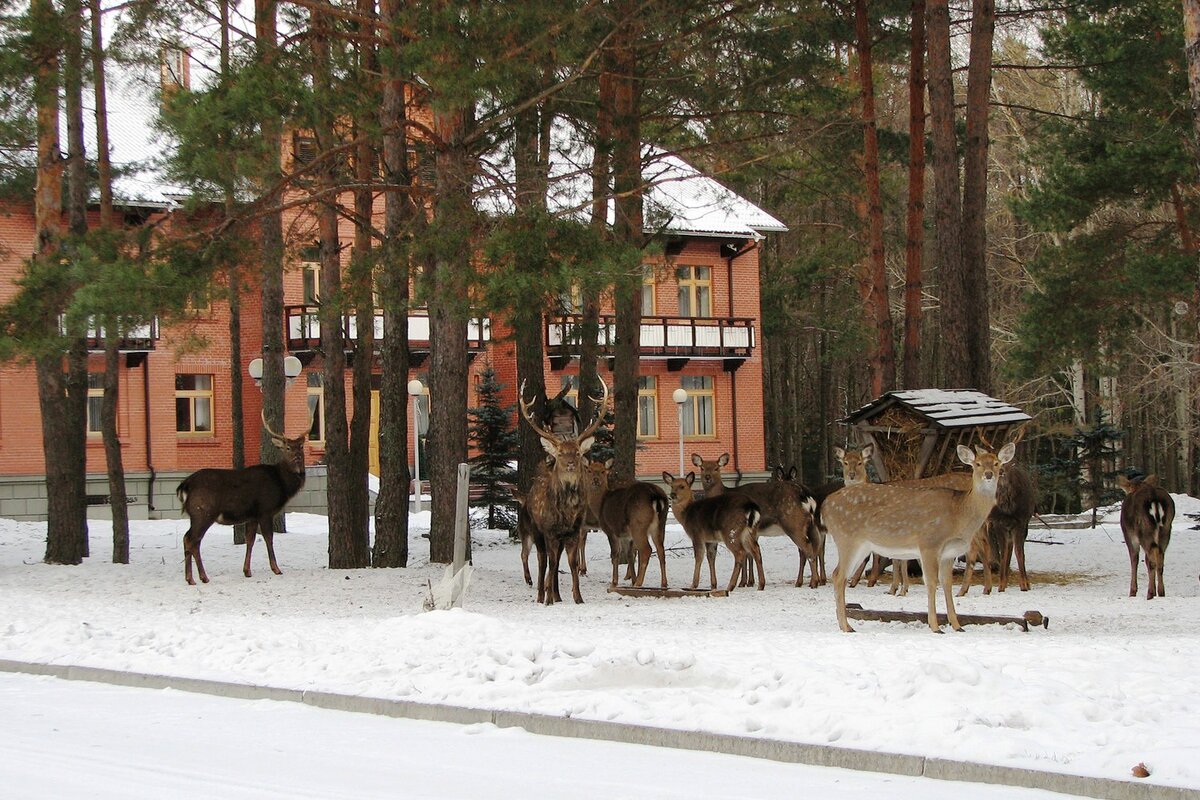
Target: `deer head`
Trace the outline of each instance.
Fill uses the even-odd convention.
[[[842,466],[843,480],[846,485],[853,485],[859,483],[866,483],[868,479],[866,465],[873,455],[874,448],[873,444],[868,444],[859,450],[846,451],[839,447],[834,448],[835,457]]]
[[[521,414],[534,431],[538,434],[543,447],[555,463],[554,469],[560,476],[566,474],[576,481],[582,467],[583,456],[589,451],[594,442],[594,434],[604,417],[609,393],[607,385],[602,379],[602,397],[596,399],[597,406],[596,415],[591,424],[573,438],[560,437],[536,422],[531,410],[533,400],[525,400],[524,381],[521,387],[519,402]]]
[[[725,490],[721,477],[721,469],[729,463],[729,453],[724,453],[715,460],[709,460],[705,459],[697,453],[693,453],[690,460],[700,471],[700,479],[706,495],[718,494]]]

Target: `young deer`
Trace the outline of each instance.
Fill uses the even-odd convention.
[[[839,447],[834,448],[835,456],[842,468],[844,487],[868,482],[867,463],[873,454],[874,444],[868,444],[857,450],[846,451]],[[889,593],[900,596],[906,596],[910,585],[907,561],[892,558],[892,575]],[[855,587],[861,578],[868,561],[872,562],[867,587],[874,587],[882,571],[883,560],[878,554],[874,554],[857,567],[849,582],[850,587]]]
[[[561,600],[558,571],[562,551],[565,546],[572,577],[572,597],[577,604],[583,602],[579,586],[581,529],[585,505],[580,481],[584,457],[594,442],[593,434],[602,421],[609,388],[602,381],[603,397],[598,400],[596,417],[588,427],[573,437],[562,438],[538,424],[531,415],[530,402],[524,399],[524,384],[521,388],[519,405],[522,416],[538,435],[553,464],[541,463],[523,504],[534,532],[535,543],[540,540],[539,559],[538,601],[550,605]]]
[[[692,487],[697,476],[691,471],[684,477],[676,478],[664,470],[662,474],[663,481],[670,489],[670,499],[674,515],[683,526],[693,545],[695,560],[692,590],[698,587],[702,560],[707,555],[712,589],[716,587],[715,555],[717,543],[724,543],[736,562],[727,589],[731,592],[736,586],[747,556],[752,557],[758,569],[758,588],[761,592],[765,587],[765,573],[762,565],[761,552],[757,540],[757,530],[761,516],[758,506],[747,497],[738,493],[732,493],[695,499]]]
[[[940,633],[936,611],[936,591],[939,580],[943,587],[949,622],[954,630],[961,630],[952,597],[952,569],[955,558],[966,554],[972,539],[996,503],[997,486],[1004,466],[1014,457],[1015,443],[1007,444],[994,454],[977,446],[975,452],[959,444],[956,453],[962,462],[972,467],[972,484],[966,491],[938,484],[936,478],[893,484],[864,483],[846,487],[827,498],[822,517],[838,548],[839,560],[834,573],[837,618],[842,631],[854,632],[847,620],[845,596],[848,570],[873,551],[892,558],[920,558],[927,591],[929,628]]]
[[[610,488],[610,472],[613,460],[604,462],[588,461],[583,474],[584,493],[590,512],[609,540],[612,565],[611,586],[617,586],[620,555],[631,548],[638,561],[636,575],[626,574],[634,586],[641,587],[644,581],[651,552],[651,539],[657,553],[660,566],[661,588],[667,588],[665,561],[665,528],[669,503],[665,492],[655,485],[640,480]]]
[[[1122,475],[1118,477],[1118,484],[1126,495],[1122,504],[1120,520],[1129,555],[1131,569],[1130,598],[1138,595],[1137,570],[1140,550],[1145,552],[1148,583],[1147,599],[1165,596],[1163,573],[1165,554],[1170,538],[1175,509],[1174,502],[1169,493],[1156,485],[1157,481],[1154,475],[1141,479],[1130,479]]]
[[[721,469],[729,462],[728,452],[713,460],[704,459],[694,452],[691,457],[692,463],[700,469],[700,477],[707,498],[728,493],[738,493],[750,498],[758,507],[761,513],[758,536],[787,535],[797,547],[800,564],[795,586],[800,587],[806,563],[812,565],[811,589],[818,586],[816,549],[818,540],[813,516],[817,504],[807,490],[793,483],[779,480],[741,485],[732,489],[725,487],[722,481]],[[743,575],[742,585],[749,585],[752,579],[747,562],[747,573]]]

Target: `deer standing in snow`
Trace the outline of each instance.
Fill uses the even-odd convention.
[[[696,476],[693,471],[678,479],[665,470],[662,474],[663,481],[670,489],[669,495],[674,515],[684,528],[693,545],[695,560],[692,590],[698,587],[702,559],[707,556],[712,588],[716,588],[715,556],[717,543],[724,543],[736,562],[726,591],[732,591],[737,584],[747,558],[751,558],[758,568],[758,590],[765,589],[765,575],[762,564],[761,553],[757,540],[757,530],[761,515],[759,508],[749,497],[735,492],[696,499],[692,489]]]
[[[1170,538],[1175,509],[1174,502],[1169,493],[1157,486],[1156,477],[1152,475],[1142,479],[1131,479],[1121,474],[1118,478],[1118,484],[1125,494],[1121,509],[1120,522],[1129,554],[1131,570],[1130,597],[1138,595],[1137,573],[1140,551],[1145,552],[1148,584],[1147,599],[1165,596],[1163,573],[1165,554]]]
[[[636,588],[643,585],[651,552],[651,540],[657,553],[660,568],[661,588],[667,588],[665,549],[665,530],[669,501],[664,491],[655,485],[641,481],[626,482],[610,488],[610,475],[612,459],[605,462],[588,461],[583,474],[585,500],[592,515],[609,540],[612,565],[611,586],[617,586],[620,557],[627,550],[637,557],[636,575],[627,570],[626,576]],[[631,570],[635,561],[632,557],[629,564]]]

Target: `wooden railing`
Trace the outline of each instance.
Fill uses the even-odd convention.
[[[318,350],[320,346],[321,326],[318,306],[285,306],[285,334],[288,351],[298,352]],[[409,346],[414,350],[428,350],[430,340],[430,323],[427,310],[411,310],[408,319]],[[469,350],[481,351],[490,340],[490,320],[486,317],[469,320],[467,334]],[[347,348],[353,348],[358,334],[358,314],[347,314],[342,317],[343,331]],[[383,311],[376,309],[373,315],[374,334],[376,341],[383,340]]]
[[[156,343],[160,337],[159,322],[157,316],[148,322],[131,326],[126,329],[118,342],[119,351],[125,353],[155,351]],[[106,333],[103,327],[95,324],[94,320],[90,320],[86,336],[87,348],[91,351],[102,351],[105,346]]]
[[[673,358],[746,358],[750,356],[755,346],[754,320],[750,318],[709,318],[644,316],[641,323],[640,338],[640,355]],[[582,315],[562,315],[548,318],[546,324],[546,343],[548,351],[562,355],[578,355],[581,338]],[[601,353],[611,354],[616,335],[615,315],[600,315],[597,340]]]

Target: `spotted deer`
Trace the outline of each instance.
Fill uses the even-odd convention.
[[[667,587],[665,548],[665,530],[669,502],[665,492],[659,486],[641,481],[628,482],[610,487],[610,477],[613,460],[604,462],[588,461],[583,474],[584,493],[590,512],[609,540],[612,565],[611,586],[617,586],[620,557],[623,552],[630,551],[636,556],[637,565],[636,574],[626,574],[634,586],[641,587],[645,578],[651,551],[651,540],[658,557],[662,589]],[[629,560],[632,568],[634,559]]]
[[[959,459],[971,468],[971,484],[966,490],[943,485],[936,478],[884,484],[863,483],[845,487],[829,497],[824,505],[823,520],[838,549],[839,559],[833,575],[838,623],[844,632],[853,632],[846,615],[846,590],[848,571],[872,551],[893,558],[919,558],[927,591],[929,628],[940,633],[936,610],[936,592],[939,582],[943,587],[948,619],[953,630],[962,630],[952,598],[952,570],[955,559],[967,553],[971,540],[995,506],[998,484],[1005,465],[1013,459],[1016,444],[1009,442],[995,454],[979,446],[974,451],[960,444],[956,450]]]
[[[533,402],[525,400],[524,383],[521,387],[519,404],[521,415],[536,433],[553,463],[541,463],[523,503],[535,538],[543,543],[539,548],[538,602],[548,605],[561,601],[558,571],[562,552],[565,547],[572,578],[572,597],[577,604],[583,602],[579,586],[581,531],[585,505],[581,482],[585,455],[594,443],[594,434],[603,418],[608,396],[608,387],[602,380],[603,396],[597,402],[597,413],[591,424],[574,436],[568,434],[561,438],[535,421],[530,408]],[[544,546],[545,559],[541,558]]]
[[[706,497],[738,492],[754,501],[761,513],[758,536],[787,535],[797,547],[799,558],[799,569],[794,586],[801,586],[806,563],[812,566],[812,576],[809,583],[810,589],[818,586],[817,552],[818,537],[814,520],[816,502],[806,489],[794,483],[777,480],[760,483],[743,484],[731,489],[723,485],[721,469],[729,462],[729,454],[725,453],[713,460],[706,459],[694,452],[691,457],[694,466],[698,467]],[[749,585],[753,576],[749,573],[747,564],[747,572],[742,577],[742,585]]]
[[[734,558],[734,567],[727,589],[731,592],[737,585],[747,558],[751,558],[758,569],[758,591],[765,589],[765,577],[757,535],[761,514],[758,505],[745,495],[734,493],[696,498],[692,488],[697,476],[693,471],[678,479],[665,470],[661,476],[668,487],[673,514],[682,525],[693,545],[695,565],[691,589],[698,588],[702,560],[707,557],[712,588],[716,588],[715,554],[717,545],[724,544]]]
[[[1175,510],[1174,502],[1169,493],[1157,486],[1157,478],[1152,475],[1142,479],[1132,479],[1122,475],[1118,477],[1118,484],[1125,494],[1121,509],[1120,521],[1129,555],[1131,569],[1130,598],[1138,594],[1137,571],[1141,551],[1145,553],[1148,585],[1147,599],[1165,596],[1163,573],[1165,554],[1170,539]]]

